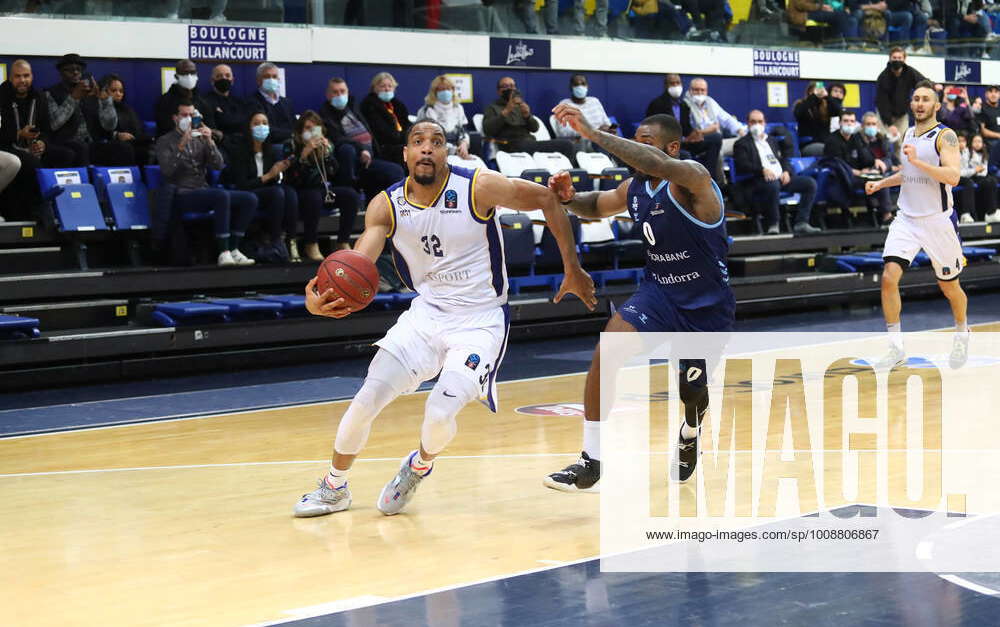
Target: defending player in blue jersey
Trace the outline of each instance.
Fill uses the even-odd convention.
[[[647,244],[644,282],[607,324],[605,332],[725,332],[733,329],[735,302],[728,283],[726,260],[728,245],[721,192],[707,170],[695,161],[677,159],[681,140],[681,125],[672,117],[660,114],[646,118],[637,129],[634,142],[592,128],[575,106],[562,104],[553,109],[557,119],[634,168],[637,174],[611,191],[576,193],[566,172],[555,175],[548,184],[566,207],[581,218],[597,219],[628,211]],[[600,347],[594,354],[586,382],[583,453],[577,462],[544,478],[545,486],[562,491],[596,491],[600,475]],[[685,419],[679,435],[678,448],[671,470],[672,479],[685,481],[692,476],[698,459],[698,440],[702,417],[708,406],[707,369],[705,360],[680,360],[680,395],[685,407]]]

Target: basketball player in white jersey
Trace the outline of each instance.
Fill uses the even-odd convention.
[[[398,474],[384,486],[376,506],[385,515],[398,514],[413,496],[420,482],[431,472],[434,459],[457,433],[456,414],[469,402],[480,398],[494,413],[497,409],[496,375],[506,347],[509,326],[506,267],[496,205],[525,210],[542,209],[562,255],[565,277],[554,301],[559,302],[566,293],[577,294],[591,310],[596,304],[594,283],[579,263],[568,217],[548,188],[523,180],[510,179],[486,169],[468,170],[448,165],[446,131],[436,122],[424,120],[411,127],[403,154],[410,175],[374,198],[367,207],[364,230],[354,248],[375,262],[389,239],[393,258],[402,280],[419,295],[377,345],[379,349],[370,365],[366,379],[339,423],[331,466],[314,491],[303,496],[293,509],[297,517],[319,516],[348,509],[352,499],[347,484],[348,471],[367,440],[373,419],[398,395],[414,391],[422,382],[441,374],[427,398],[418,448],[403,458]],[[306,287],[306,306],[312,314],[341,318],[353,311],[329,290],[322,294],[314,292],[315,278]]]
[[[937,122],[936,115],[941,105],[931,82],[921,81],[911,96],[911,107],[916,123],[904,134],[902,170],[882,180],[866,183],[865,192],[870,195],[885,187],[900,186],[897,216],[891,224],[883,252],[884,267],[881,286],[882,307],[890,338],[890,351],[876,366],[882,370],[907,363],[901,332],[899,280],[918,252],[923,249],[931,260],[941,290],[950,303],[956,328],[950,359],[951,368],[959,368],[966,362],[969,331],[966,318],[967,298],[959,282],[964,260],[952,203],[952,186],[958,184],[960,176],[960,156],[957,136],[954,131]]]

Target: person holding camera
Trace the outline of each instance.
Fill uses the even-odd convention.
[[[226,164],[212,136],[212,129],[204,124],[201,114],[190,101],[181,101],[173,117],[175,129],[157,139],[155,149],[164,186],[175,192],[168,203],[166,195],[160,195],[159,201],[170,207],[170,211],[157,211],[151,234],[155,248],[164,248],[170,225],[174,222],[173,218],[183,210],[208,213],[212,212],[214,235],[219,253],[217,262],[219,266],[251,265],[255,262],[243,254],[238,248],[254,215],[259,201],[252,192],[211,187],[207,183],[208,169],[222,170]]]
[[[484,113],[483,128],[485,135],[498,143],[500,149],[509,152],[561,152],[575,165],[575,159],[573,142],[565,139],[538,141],[533,135],[539,128],[539,122],[532,114],[530,108],[517,88],[514,78],[505,75],[497,83],[498,100],[488,106]]]
[[[94,141],[91,158],[93,164],[104,166],[143,166],[149,163],[153,140],[145,132],[144,126],[136,111],[125,101],[125,86],[122,78],[116,74],[108,74],[99,81],[100,88],[111,96],[117,117],[117,124],[113,130],[105,130],[101,124],[99,110],[94,100],[84,102],[84,115]]]
[[[90,146],[92,139],[88,129],[84,112],[84,106],[96,109],[99,127],[108,132],[113,131],[117,125],[117,114],[111,97],[106,90],[100,89],[91,74],[83,75],[87,65],[77,53],[63,55],[56,64],[61,78],[60,82],[46,91],[48,110],[52,132],[49,141],[50,145],[61,146],[74,152],[73,166],[90,166]],[[97,101],[84,104],[87,99]]]
[[[964,87],[953,85],[945,89],[945,96],[938,114],[938,121],[944,124],[956,132],[960,136],[964,135],[970,136],[978,131],[976,117],[969,105],[969,99],[967,91]]]

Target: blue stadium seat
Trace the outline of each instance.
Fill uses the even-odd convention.
[[[794,175],[802,175],[812,176],[816,173],[812,171],[818,159],[817,157],[795,157],[790,159]]]
[[[522,213],[502,214],[499,219],[501,224],[507,268],[510,275],[521,274],[532,274],[535,255],[535,247],[532,223],[528,216]]]
[[[39,324],[39,320],[34,318],[0,314],[0,341],[5,340],[36,338],[40,336]]]
[[[617,167],[613,168],[606,168],[602,170],[599,188],[602,191],[616,189],[620,184],[631,176],[629,169],[622,167]]]
[[[520,178],[534,182],[542,185],[546,185],[551,175],[548,170],[537,168],[523,170],[520,175]]]
[[[146,134],[151,137],[155,138],[157,135],[157,130],[155,121],[143,121],[143,126]]]
[[[55,216],[59,222],[59,231],[64,232],[84,232],[108,230],[94,187],[90,183],[87,168],[63,168],[59,169],[37,169],[36,174],[43,199],[53,204]]]
[[[305,307],[305,296],[302,294],[292,294],[288,295],[270,295],[258,296],[259,300],[281,304],[281,313],[282,317],[301,317],[309,315]]]
[[[120,230],[145,230],[149,228],[150,222],[149,200],[146,186],[142,181],[138,167],[121,168],[92,166],[91,171],[100,198],[107,204],[114,219],[116,228]]]
[[[280,318],[283,307],[281,303],[259,299],[243,298],[228,298],[226,299],[214,299],[209,302],[214,305],[221,305],[228,308],[228,316],[230,320],[239,321],[266,320]]]
[[[176,302],[174,303],[160,303],[156,305],[151,315],[154,321],[166,327],[187,326],[199,324],[214,324],[228,322],[230,309],[227,305],[202,302]]]

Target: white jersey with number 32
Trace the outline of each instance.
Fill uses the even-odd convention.
[[[940,183],[912,164],[903,153],[901,174],[902,180],[898,202],[899,211],[908,217],[923,217],[938,214],[952,210],[952,186]],[[913,145],[916,150],[916,158],[925,163],[935,166],[940,166],[940,147],[942,135],[948,127],[942,124],[938,124],[919,135],[915,135],[915,127],[908,128],[903,139],[903,145]]]
[[[390,206],[392,221],[388,236],[391,240],[393,261],[403,282],[419,294],[422,301],[441,311],[466,313],[500,306],[506,303],[508,286],[503,246],[499,220],[493,207],[476,207],[472,192],[479,171],[449,166],[450,173],[432,203],[427,206],[417,205],[405,198],[408,178],[385,190]]]

